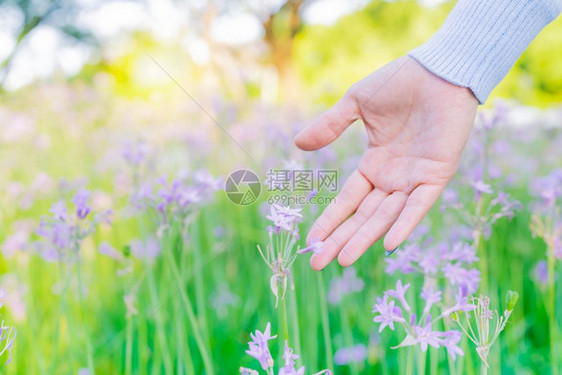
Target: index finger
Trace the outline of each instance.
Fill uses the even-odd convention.
[[[313,240],[320,241],[324,240],[341,224],[356,211],[362,201],[373,189],[372,184],[356,169],[347,180],[342,188],[341,192],[337,196],[334,201],[329,204],[321,215],[314,223],[307,237],[307,243],[310,244]]]

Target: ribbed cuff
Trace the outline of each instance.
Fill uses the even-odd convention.
[[[442,78],[456,85],[470,88],[480,103],[484,103],[492,90],[504,77],[522,53],[542,29],[560,14],[562,7],[562,0],[459,0],[440,29],[425,43],[407,53],[430,71]]]

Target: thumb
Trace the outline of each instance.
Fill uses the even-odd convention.
[[[299,133],[297,135],[294,140],[297,147],[306,151],[312,151],[323,147],[329,144],[339,137],[345,129],[359,118],[359,111],[355,100],[347,93],[332,107],[317,118]]]

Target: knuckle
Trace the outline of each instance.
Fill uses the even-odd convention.
[[[345,93],[343,97],[345,98],[348,97],[353,98],[356,94],[358,90],[358,86],[359,82],[355,82],[355,83],[351,85]]]

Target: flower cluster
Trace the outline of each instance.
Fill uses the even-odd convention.
[[[166,224],[175,218],[184,219],[198,206],[210,200],[215,192],[219,190],[221,185],[221,179],[213,176],[207,171],[203,170],[193,173],[185,172],[170,181],[166,177],[161,177],[153,181],[150,180],[140,183],[133,194],[130,199],[133,206],[140,211],[151,209],[155,210],[160,218],[162,223]]]
[[[487,112],[479,111],[477,119],[475,129],[468,146],[472,152],[467,157],[465,161],[466,165],[460,167],[471,181],[492,180],[496,180],[504,175],[504,171],[501,164],[502,158],[509,150],[509,143],[506,147],[505,132],[498,131],[505,122],[509,109],[505,103],[497,103],[492,111]]]
[[[474,247],[463,241],[457,241],[451,244],[447,242],[442,242],[434,243],[433,238],[429,237],[420,245],[412,243],[412,244],[405,245],[403,249],[398,249],[393,257],[388,257],[384,260],[387,263],[386,272],[391,275],[396,271],[400,271],[405,274],[412,273],[419,273],[424,275],[425,279],[425,285],[434,285],[438,279],[445,278],[452,286],[462,288],[470,294],[475,292],[480,282],[480,271],[475,268],[471,268],[474,262],[478,261]]]
[[[50,215],[43,216],[35,233],[41,238],[35,244],[37,250],[45,260],[51,261],[55,261],[59,260],[68,262],[72,262],[76,261],[82,241],[96,230],[97,225],[103,222],[110,224],[111,211],[106,211],[92,215],[91,208],[89,204],[91,193],[85,189],[81,189],[73,196],[72,201],[74,208],[73,212],[69,212],[67,202],[61,201],[54,204],[50,210]]]
[[[543,239],[547,245],[548,251],[547,255],[562,261],[562,216],[558,200],[562,197],[562,169],[557,169],[547,176],[543,178],[537,179],[531,187],[533,194],[539,198],[534,204],[532,208],[534,212],[531,219],[531,228],[533,235]]]
[[[251,340],[248,344],[250,349],[245,352],[259,361],[262,369],[266,371],[268,375],[274,375],[274,361],[270,352],[268,344],[269,341],[275,339],[277,335],[271,336],[271,324],[268,322],[263,333],[257,330],[252,334],[250,334]],[[305,375],[305,367],[303,366],[297,368],[296,361],[299,357],[288,344],[285,340],[284,351],[282,357],[284,361],[284,366],[280,368],[277,374],[280,375]],[[249,368],[241,367],[239,372],[243,375],[259,375],[258,371]],[[323,370],[313,375],[332,375],[331,370]]]
[[[443,310],[437,317],[432,319],[431,310],[441,301],[442,291],[437,291],[432,287],[424,287],[420,295],[425,301],[424,309],[418,316],[409,305],[405,295],[411,284],[404,285],[398,279],[395,290],[387,290],[382,298],[378,298],[372,310],[376,315],[373,320],[379,324],[379,333],[387,327],[394,331],[396,322],[404,328],[406,335],[402,342],[392,349],[401,347],[419,345],[422,351],[427,351],[428,345],[437,348],[442,346],[446,348],[449,355],[454,359],[459,355],[463,355],[463,351],[459,348],[458,344],[462,336],[460,331],[434,331],[433,326],[437,321],[444,318],[457,311],[470,311],[475,307],[468,302],[465,288],[459,288],[454,305]]]
[[[461,215],[460,218],[464,224],[472,228],[474,237],[476,244],[482,234],[485,238],[489,238],[493,225],[503,217],[512,218],[517,210],[521,209],[521,202],[511,199],[509,194],[502,191],[495,193],[491,186],[482,180],[473,180],[470,184],[473,190],[474,196],[472,201],[475,206],[472,210],[467,209],[459,199],[459,194],[451,188],[446,189],[443,195],[443,202],[441,209],[451,208]]]
[[[297,255],[311,251],[316,253],[321,251],[322,242],[315,242],[310,246],[300,250],[296,245],[299,238],[299,231],[298,224],[302,219],[301,208],[294,208],[275,204],[270,207],[270,211],[266,218],[271,221],[272,225],[268,226],[268,233],[269,241],[264,251],[258,244],[257,247],[262,258],[273,273],[270,284],[272,292],[276,299],[276,307],[280,298],[283,299],[289,284],[293,288],[292,278],[290,268],[296,259]]]

